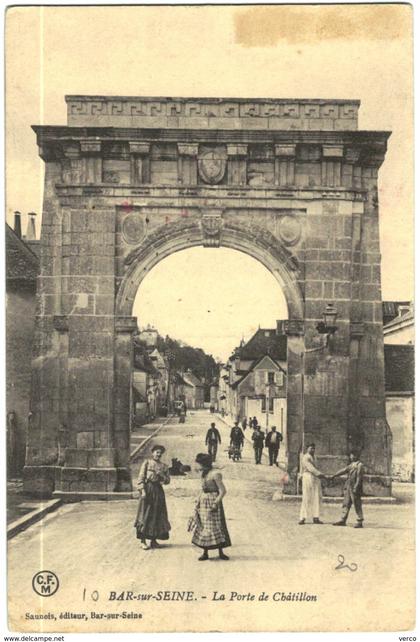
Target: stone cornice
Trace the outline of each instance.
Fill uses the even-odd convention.
[[[388,131],[359,130],[355,131],[317,131],[289,130],[285,131],[252,129],[240,130],[205,130],[197,129],[193,130],[169,128],[164,130],[151,128],[82,127],[50,126],[33,125],[32,129],[37,135],[37,141],[39,145],[46,142],[71,141],[78,141],[90,138],[97,140],[134,141],[138,140],[146,142],[174,142],[185,143],[196,142],[205,144],[213,142],[234,143],[279,143],[294,144],[298,143],[319,144],[352,144],[363,145],[375,143],[381,145],[385,145],[392,132]]]
[[[172,97],[128,96],[82,95],[65,95],[65,101],[68,105],[77,102],[82,102],[86,103],[97,102],[109,103],[120,102],[162,102],[171,104],[175,102],[185,103],[209,103],[213,104],[236,103],[246,104],[251,103],[289,104],[293,103],[321,105],[343,105],[350,104],[359,108],[361,101],[358,99],[317,99],[309,98],[305,99],[299,98],[269,98],[265,97],[259,98],[229,97]]]
[[[141,148],[141,153],[147,154],[148,145],[155,143],[177,143],[178,149],[189,154],[200,144],[224,144],[228,150],[239,156],[245,157],[246,145],[263,144],[273,145],[273,152],[288,156],[296,145],[316,145],[322,147],[324,158],[337,159],[352,163],[357,162],[361,165],[379,167],[384,159],[387,148],[387,142],[390,132],[356,131],[339,132],[327,131],[274,131],[240,130],[236,131],[224,130],[184,130],[170,129],[166,130],[113,128],[86,128],[34,126],[41,157],[46,161],[56,161],[66,156],[77,156],[77,148],[80,147],[83,153],[100,155],[103,146],[102,156],[106,154],[107,145],[111,143],[124,144],[127,149]]]

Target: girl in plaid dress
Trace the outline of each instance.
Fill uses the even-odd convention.
[[[223,548],[231,546],[230,537],[227,528],[222,501],[226,493],[220,472],[213,470],[211,456],[201,453],[196,456],[196,462],[202,475],[202,490],[197,500],[196,507],[196,523],[192,539],[192,543],[203,549],[203,554],[198,558],[200,561],[209,560],[208,551],[212,549],[218,549],[220,559],[225,560],[230,559],[223,553]]]

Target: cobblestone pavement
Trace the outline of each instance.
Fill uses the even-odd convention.
[[[172,530],[170,540],[159,550],[141,551],[133,526],[137,501],[83,502],[64,506],[9,542],[9,585],[10,613],[16,628],[32,631],[270,630],[401,630],[414,626],[414,506],[405,492],[403,501],[395,505],[370,505],[365,508],[366,528],[359,530],[331,526],[340,514],[340,505],[324,505],[322,515],[325,525],[298,525],[299,504],[272,500],[274,492],[279,489],[283,470],[267,466],[266,457],[261,466],[254,465],[251,445],[246,444],[241,462],[231,462],[227,455],[229,427],[207,412],[188,413],[186,424],[179,424],[174,417],[149,444],[160,443],[166,447],[165,460],[169,463],[173,456],[194,467],[186,477],[174,477],[165,489]],[[217,421],[223,439],[217,460],[228,491],[224,503],[232,544],[229,561],[198,562],[199,549],[192,547],[186,525],[201,482],[193,464],[196,452],[205,451],[204,438],[211,420]],[[32,591],[32,579],[35,573],[46,569],[54,571],[60,579],[60,588],[54,596],[41,599]],[[115,601],[109,598],[124,591],[157,595],[157,591],[193,591],[192,602],[155,599]],[[25,613],[49,613],[57,619],[25,620]],[[81,614],[81,619],[59,618],[67,612]],[[141,458],[133,466],[133,477],[138,474]],[[257,599],[263,591],[270,597],[267,601]],[[105,614],[102,619],[90,617],[92,612]],[[232,592],[245,597],[230,599]],[[357,570],[351,571],[346,565],[357,565]],[[216,600],[222,593],[227,600]],[[338,570],[339,556],[344,562]],[[281,599],[290,595],[294,600]],[[123,618],[123,613],[135,615]]]

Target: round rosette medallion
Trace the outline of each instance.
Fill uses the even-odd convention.
[[[145,223],[142,216],[138,213],[132,213],[127,215],[123,222],[122,229],[123,237],[126,242],[130,244],[137,244],[143,240],[146,235],[146,228]]]
[[[284,244],[289,246],[294,245],[300,240],[301,234],[301,225],[299,221],[293,216],[289,215],[285,215],[280,218],[278,225],[278,233],[280,237]]]

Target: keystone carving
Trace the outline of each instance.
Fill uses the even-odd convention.
[[[214,210],[212,211],[203,213],[201,221],[203,237],[203,247],[220,247],[220,235],[223,225],[222,210]]]

